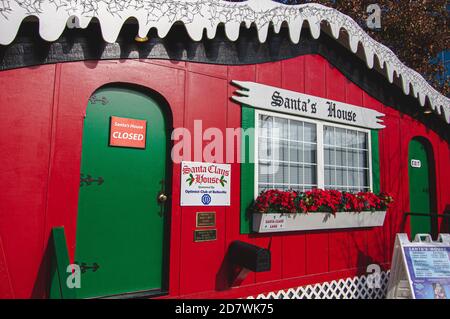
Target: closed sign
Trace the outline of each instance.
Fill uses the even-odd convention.
[[[147,120],[142,120],[134,119],[112,116],[110,126],[110,138],[109,145],[112,146],[136,148],[144,149],[146,144],[146,128]]]
[[[421,162],[420,160],[412,159],[411,162],[411,167],[416,168],[421,168]]]

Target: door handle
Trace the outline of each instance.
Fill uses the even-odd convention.
[[[167,201],[168,197],[164,192],[160,192],[157,197],[158,201],[161,203],[165,203]]]

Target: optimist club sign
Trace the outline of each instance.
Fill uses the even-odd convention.
[[[182,166],[181,179],[181,191],[180,206],[230,206],[230,191],[231,169],[231,165],[227,164],[221,164],[183,161],[181,164]]]
[[[147,120],[142,120],[134,119],[112,116],[110,126],[110,138],[109,145],[113,146],[135,148],[144,149],[146,144],[146,128]]]

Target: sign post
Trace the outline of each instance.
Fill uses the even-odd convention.
[[[410,242],[406,234],[397,234],[392,262],[391,271],[389,281],[387,299],[450,299],[450,234],[441,234],[437,241],[432,241],[431,236],[427,234],[417,234],[414,241]]]

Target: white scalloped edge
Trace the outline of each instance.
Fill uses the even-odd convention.
[[[434,111],[445,118],[446,122],[450,124],[450,100],[434,89],[420,74],[404,65],[390,49],[373,39],[351,18],[334,9],[317,4],[285,5],[268,0],[248,0],[244,2],[228,2],[220,0],[48,0],[33,1],[29,0],[1,0],[0,5],[0,45],[8,45],[13,41],[23,20],[30,15],[39,18],[39,34],[45,41],[55,41],[60,37],[66,26],[70,28],[86,28],[93,17],[98,18],[104,40],[110,43],[115,42],[123,25],[128,18],[133,17],[139,22],[139,36],[145,37],[151,28],[156,28],[159,37],[165,37],[175,22],[183,22],[190,37],[195,41],[201,41],[205,30],[208,38],[214,38],[219,24],[224,24],[226,36],[232,41],[237,40],[242,22],[248,28],[255,24],[260,42],[266,41],[270,24],[273,24],[275,32],[279,32],[284,21],[288,24],[291,42],[298,44],[304,21],[308,24],[313,39],[319,38],[323,27],[322,22],[327,22],[334,38],[339,40],[341,28],[347,32],[350,50],[356,54],[360,43],[364,51],[364,59],[371,70],[374,66],[375,55],[390,84],[394,82],[396,74],[405,95],[412,94],[423,108],[426,104],[426,98]]]

